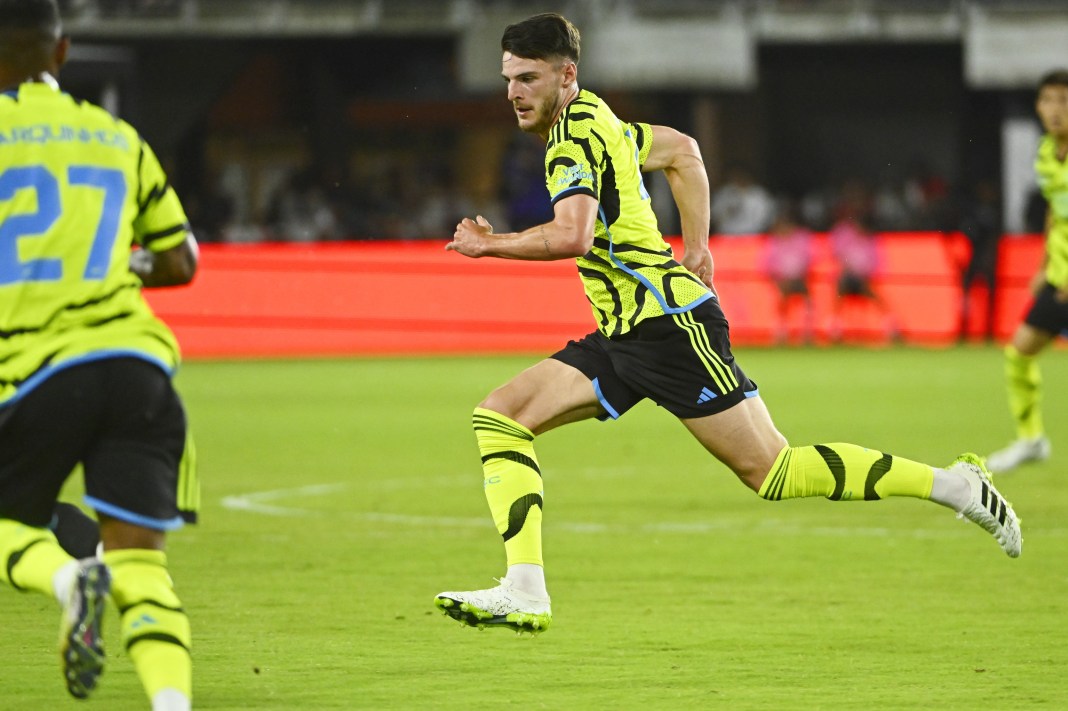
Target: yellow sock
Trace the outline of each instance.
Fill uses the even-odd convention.
[[[1042,435],[1044,430],[1040,406],[1041,402],[1041,375],[1036,356],[1023,355],[1010,344],[1005,349],[1005,372],[1010,410],[1015,422],[1018,437],[1031,439]]]
[[[21,591],[33,590],[54,597],[53,580],[58,570],[74,559],[61,548],[53,533],[47,529],[28,526],[8,519],[0,519],[0,579]]]
[[[498,413],[477,407],[473,415],[473,425],[482,459],[484,475],[484,490],[496,527],[504,540],[508,565],[525,563],[543,565],[541,533],[543,502],[543,484],[533,446],[534,433],[518,423]]]
[[[175,592],[167,567],[166,555],[160,550],[125,549],[105,552],[104,559],[112,574],[112,597],[121,615],[122,639],[149,699],[164,689],[174,689],[188,697],[192,697],[191,631],[188,619]]]
[[[760,497],[770,500],[823,496],[833,500],[876,500],[891,496],[907,496],[925,499],[930,497],[934,476],[932,468],[927,465],[851,444],[834,443],[797,447],[786,447],[781,450],[759,492]]]

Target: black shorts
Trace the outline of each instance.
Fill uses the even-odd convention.
[[[795,295],[809,296],[809,290],[806,278],[793,278],[781,280],[777,282],[781,297],[787,297]]]
[[[1068,302],[1061,302],[1056,299],[1057,288],[1047,282],[1035,297],[1033,302],[1025,318],[1025,323],[1033,327],[1056,335],[1068,330]]]
[[[77,464],[83,465],[87,503],[100,513],[154,530],[171,530],[184,524],[177,505],[179,469],[186,443],[186,417],[168,374],[153,364],[137,358],[121,357],[91,361],[59,370],[15,402],[0,409],[0,516],[40,528],[49,525],[60,489]]]
[[[598,331],[572,342],[551,357],[579,370],[592,381],[598,398],[608,417],[616,419],[643,399],[648,398],[680,418],[697,418],[721,412],[749,397],[757,396],[757,386],[745,376],[731,353],[727,321],[716,300],[710,299],[688,312],[651,318],[641,322],[630,333],[609,339]]]
[[[840,275],[837,285],[837,292],[840,297],[853,296],[874,298],[874,294],[868,278],[857,274],[845,272]]]

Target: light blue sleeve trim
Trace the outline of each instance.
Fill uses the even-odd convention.
[[[22,383],[19,387],[14,397],[4,402],[0,407],[12,404],[23,397],[50,377],[56,373],[74,366],[106,359],[128,357],[136,358],[150,363],[157,366],[169,376],[173,376],[175,369],[162,360],[140,351],[116,349],[95,351],[67,360],[62,361],[53,366],[47,367],[39,371]]]
[[[619,419],[620,415],[604,396],[600,388],[599,379],[594,378],[592,382],[597,398],[604,409],[612,419]]]
[[[576,186],[567,188],[550,197],[550,202],[554,203],[563,197],[569,196],[572,193],[579,192],[590,195],[592,197],[597,197],[591,188],[584,186]]]
[[[751,391],[744,392],[744,397],[747,398],[759,397],[759,390],[758,388]]]
[[[99,512],[120,520],[149,529],[161,531],[171,531],[181,528],[185,523],[181,516],[177,516],[171,519],[156,519],[131,512],[93,497],[86,495],[83,500],[88,505]]]

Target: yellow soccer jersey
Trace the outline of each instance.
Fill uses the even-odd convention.
[[[96,106],[75,99],[51,85],[30,82],[0,95],[0,406],[10,403],[60,368],[94,359],[129,356],[145,359],[170,372],[178,364],[178,346],[170,330],[154,316],[141,295],[141,280],[128,269],[132,243],[159,252],[182,244],[189,230],[186,216],[154,153],[132,127]]]
[[[592,195],[599,203],[592,250],[575,260],[600,331],[608,337],[623,335],[645,318],[688,311],[712,296],[705,285],[673,258],[672,251],[660,233],[639,169],[651,147],[651,128],[646,124],[630,124],[620,121],[601,99],[589,91],[583,91],[567,106],[551,130],[547,144],[545,162],[547,186],[553,202],[577,194]]]
[[[1035,163],[1035,169],[1039,186],[1048,204],[1052,219],[1047,237],[1046,246],[1047,257],[1046,278],[1048,282],[1059,288],[1068,287],[1068,159],[1062,160],[1057,159],[1057,145],[1052,136],[1046,135],[1040,144]]]

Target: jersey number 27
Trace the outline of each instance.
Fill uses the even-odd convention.
[[[63,278],[63,260],[56,258],[39,258],[22,261],[19,257],[19,239],[43,235],[49,231],[62,215],[59,183],[56,176],[44,165],[7,168],[0,176],[0,204],[13,199],[19,190],[35,190],[37,206],[36,211],[9,215],[0,224],[0,286],[27,281],[57,281]],[[67,182],[72,187],[103,190],[103,205],[82,277],[86,280],[99,280],[105,278],[110,262],[112,249],[119,230],[122,210],[126,198],[127,188],[125,175],[119,170],[95,166],[75,165],[67,168]]]

